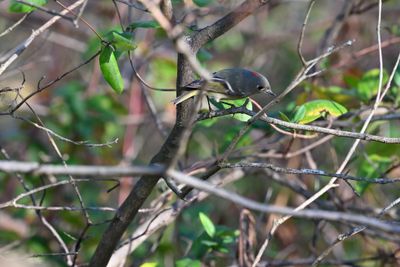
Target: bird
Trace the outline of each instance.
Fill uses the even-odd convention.
[[[212,78],[208,83],[205,79],[196,80],[182,87],[184,93],[179,96],[172,101],[176,105],[185,101],[199,94],[203,89],[205,96],[214,98],[216,101],[225,100],[231,100],[245,98],[260,93],[265,93],[274,96],[276,95],[271,89],[268,79],[263,75],[255,71],[242,68],[228,68],[213,73]]]

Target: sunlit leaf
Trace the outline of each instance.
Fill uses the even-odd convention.
[[[297,108],[296,112],[293,119],[294,122],[302,124],[306,124],[311,122],[315,120],[328,114],[333,117],[337,117],[346,113],[347,113],[347,109],[339,103],[329,100],[314,100],[304,104]]]
[[[124,82],[121,74],[120,71],[117,60],[113,50],[111,46],[108,46],[104,47],[101,53],[99,58],[100,68],[104,78],[112,88],[115,92],[120,93],[124,90]]]
[[[141,263],[140,267],[156,267],[160,265],[156,262],[147,262],[142,264]]]
[[[27,13],[32,11],[36,9],[36,7],[31,6],[21,3],[18,2],[14,0],[13,0],[10,2],[9,9],[8,7],[9,12],[20,13]],[[36,6],[42,6],[46,5],[48,1],[46,0],[25,0],[25,2],[29,3]]]
[[[215,234],[215,230],[216,232],[215,226],[208,216],[205,214],[201,212],[199,214],[199,218],[202,225],[206,233],[211,237],[213,237]]]

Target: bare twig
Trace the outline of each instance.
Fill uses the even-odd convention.
[[[250,163],[245,162],[241,163],[221,163],[218,165],[222,168],[244,168],[248,167],[253,168],[266,168],[271,170],[275,172],[290,174],[314,175],[317,175],[330,177],[334,177],[345,180],[361,181],[370,183],[383,184],[387,184],[396,183],[400,182],[400,178],[375,178],[357,177],[345,174],[333,173],[329,173],[322,170],[316,169],[301,169],[285,168],[276,166],[272,164],[264,163]]]
[[[0,75],[2,75],[5,70],[16,60],[35,39],[38,36],[48,29],[51,26],[58,21],[61,17],[57,15],[52,18],[40,27],[32,32],[30,36],[23,42],[16,47],[12,52],[10,56],[0,65]],[[81,5],[86,0],[77,0],[76,2],[68,7],[68,9],[65,9],[59,13],[62,15],[64,15],[70,12],[69,10],[72,10]]]
[[[39,80],[38,85],[36,91],[34,91],[29,94],[25,97],[8,112],[0,112],[0,115],[8,115],[12,114],[17,110],[28,100],[35,95],[50,87],[51,86],[62,79],[93,60],[95,58],[102,52],[99,50],[93,55],[88,59],[77,66],[66,72],[62,74],[53,80],[47,83],[47,84],[43,86],[39,85],[44,78],[43,76],[41,80]]]
[[[153,175],[162,174],[165,169],[161,166],[99,166],[77,165],[71,165],[66,168],[62,165],[40,164],[36,162],[31,162],[9,161],[0,160],[0,171],[8,173],[12,173],[16,172],[21,173],[30,173],[36,175],[48,174],[49,175],[62,175],[85,176],[107,177],[124,176]]]
[[[297,47],[297,51],[303,66],[306,66],[307,62],[304,57],[302,53],[302,48],[303,40],[307,23],[312,9],[315,3],[315,0],[310,0],[306,15],[304,19],[300,35]]]

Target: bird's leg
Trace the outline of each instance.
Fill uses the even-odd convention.
[[[206,95],[207,102],[209,110],[210,113],[212,110],[209,96]]]

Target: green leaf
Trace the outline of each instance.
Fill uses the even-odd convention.
[[[314,100],[304,104],[297,108],[296,112],[294,116],[293,121],[301,124],[306,124],[311,122],[315,120],[328,114],[334,117],[337,117],[346,113],[347,113],[347,109],[343,106],[335,101],[327,100]]]
[[[202,225],[206,233],[211,237],[213,237],[215,234],[215,230],[216,232],[215,226],[208,216],[205,214],[201,212],[199,214],[199,218]]]
[[[150,28],[157,29],[161,28],[160,24],[156,21],[154,20],[150,20],[148,21],[137,21],[132,23],[127,27],[127,31],[133,31],[138,28]]]
[[[379,73],[380,73],[379,69],[372,69],[365,73],[358,82],[356,87],[357,93],[361,100],[365,102],[369,101],[372,97],[376,95],[378,91],[379,81]],[[382,86],[383,86],[387,83],[388,79],[388,75],[386,71],[384,69],[383,74],[383,81]]]
[[[217,245],[219,245],[217,241],[209,240],[203,239],[205,240],[201,240],[201,244],[205,245],[207,247],[214,248],[219,246]]]
[[[351,87],[356,88],[360,79],[359,77],[353,75],[347,74],[343,76],[343,80],[345,83],[346,84]]]
[[[229,250],[227,248],[223,247],[218,247],[217,250],[222,253],[226,253],[225,254],[229,253]]]
[[[116,49],[118,51],[131,51],[137,48],[137,45],[131,40],[133,36],[129,33],[122,33],[115,31],[110,31],[110,32],[106,34],[106,40],[110,42]]]
[[[141,264],[140,267],[157,267],[159,264],[156,262],[148,262]]]
[[[104,78],[112,88],[115,92],[120,93],[124,90],[124,82],[121,74],[119,68],[117,60],[112,47],[111,46],[107,46],[105,47],[104,47],[99,57],[100,68]]]
[[[188,258],[178,260],[175,264],[175,267],[201,267],[201,261],[197,260],[195,260]]]
[[[227,103],[229,103],[235,106],[242,106],[245,102],[248,99],[246,98],[247,99],[229,100],[223,100],[224,104],[223,102],[222,104],[225,109],[230,108],[231,106],[227,104],[224,103]],[[234,119],[245,122],[249,120],[252,117],[246,114],[242,114],[238,113],[239,114],[234,114],[232,115]],[[249,102],[246,105],[246,109],[251,110],[252,110],[253,106],[251,101],[247,101]]]
[[[365,160],[365,158],[360,158],[358,166],[357,176],[362,177],[369,179],[374,178],[378,176],[385,171],[389,167],[392,162],[391,158],[383,156],[376,154],[367,154],[368,160]],[[359,181],[355,183],[355,189],[361,196],[365,191],[369,187],[370,183],[366,181]]]
[[[193,4],[194,2],[197,6],[201,7],[204,7],[208,5],[214,1],[212,0],[193,0]]]
[[[279,112],[279,115],[281,119],[285,121],[290,122],[290,120],[288,116],[282,112]]]
[[[9,9],[8,7],[9,12],[20,13],[27,13],[32,11],[36,9],[37,8],[21,3],[17,2],[14,0],[13,0],[10,2]],[[37,6],[42,6],[46,5],[48,1],[46,0],[26,0],[27,3],[30,3]]]
[[[296,108],[295,114],[293,118],[293,122],[298,122],[302,120],[305,116],[306,112],[306,108],[303,104],[302,106]]]

